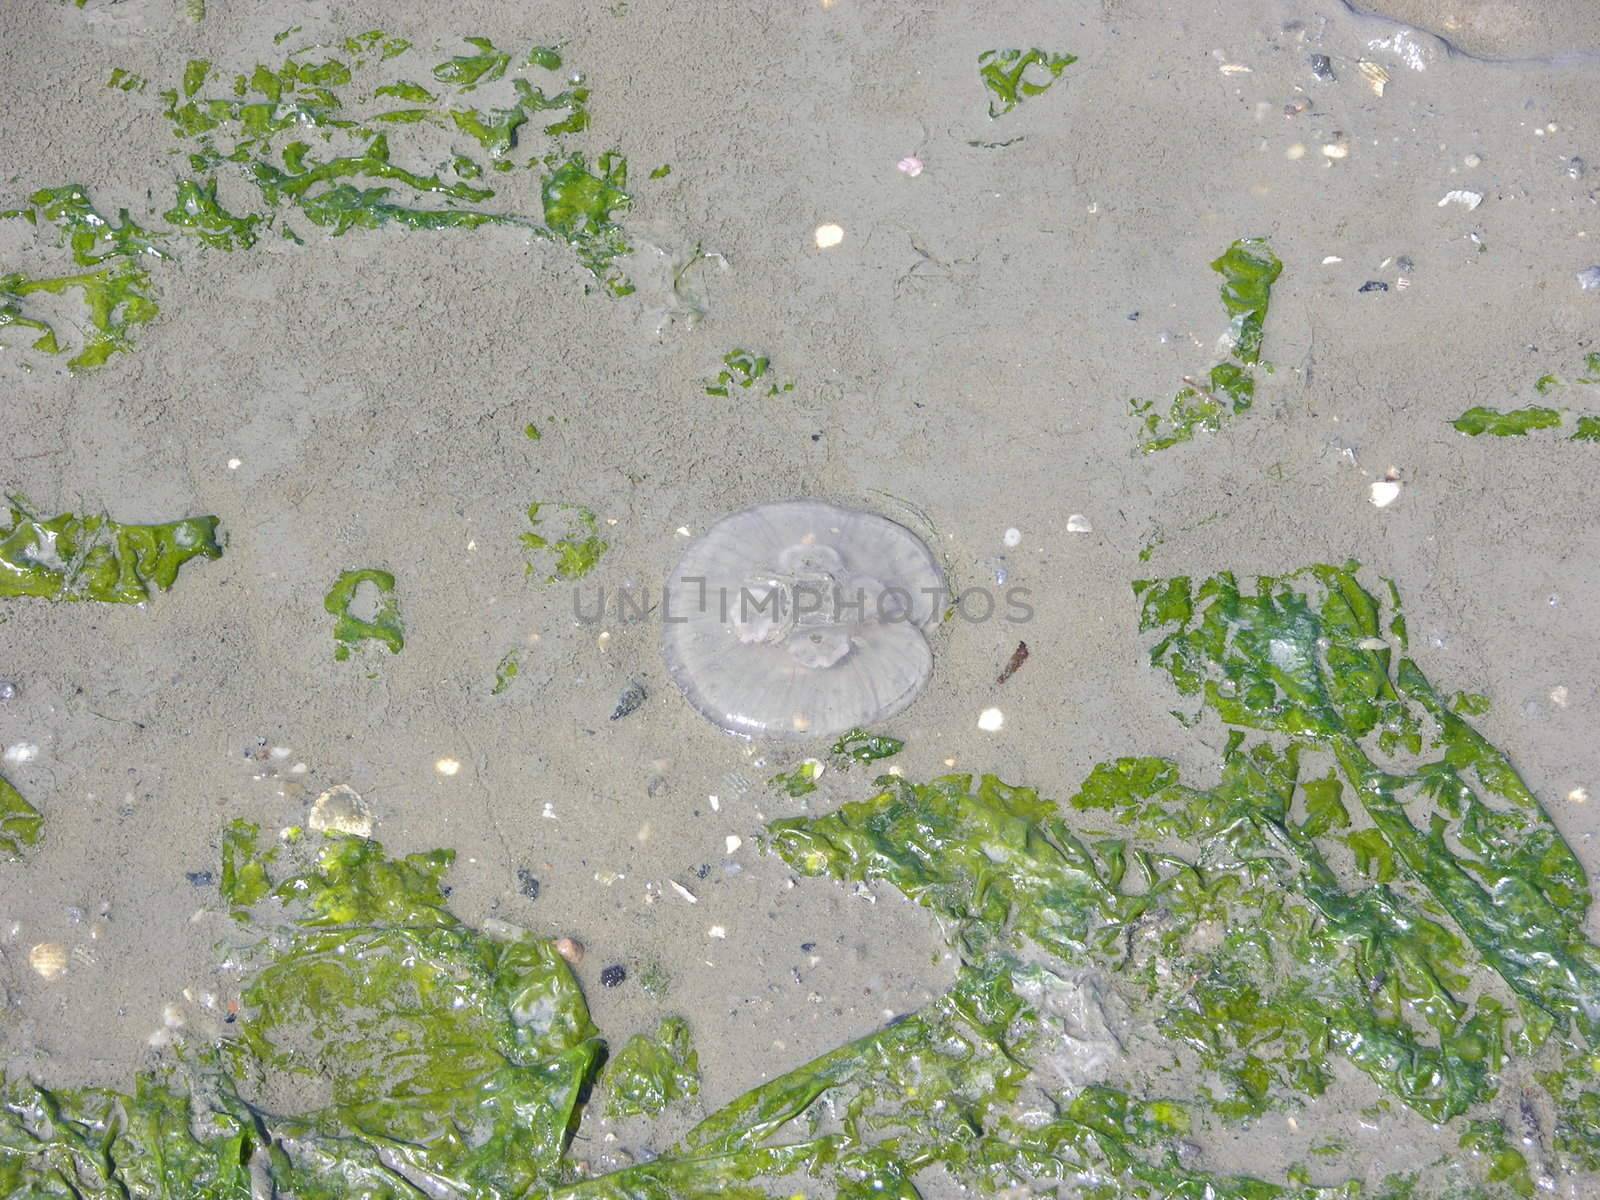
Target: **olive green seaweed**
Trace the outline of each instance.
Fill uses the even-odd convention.
[[[735,348],[723,357],[723,367],[715,377],[706,383],[704,390],[707,395],[725,398],[733,394],[731,388],[750,390],[767,377],[770,367],[770,359],[764,355],[758,355],[743,349]],[[795,389],[792,380],[781,383],[774,380],[765,384],[763,395],[774,396]]]
[[[639,1034],[630,1039],[607,1065],[605,1080],[608,1090],[608,1114],[614,1118],[658,1115],[671,1102],[696,1095],[699,1089],[698,1056],[693,1047],[689,1027],[681,1017],[670,1017],[663,1020],[653,1035]]]
[[[153,320],[159,310],[150,290],[150,279],[142,260],[166,257],[149,234],[122,209],[115,223],[98,213],[81,185],[71,184],[38,190],[29,197],[31,207],[10,213],[36,223],[41,218],[59,228],[72,252],[74,264],[86,269],[59,275],[31,276],[21,272],[0,273],[0,331],[11,326],[36,333],[30,348],[54,355],[66,349],[53,327],[25,306],[30,296],[78,294],[87,317],[80,348],[67,364],[73,371],[101,366],[115,353],[130,349],[132,328]]]
[[[1466,410],[1451,423],[1458,432],[1474,437],[1486,434],[1498,437],[1524,436],[1535,430],[1559,427],[1562,422],[1561,414],[1553,408],[1530,406],[1507,412],[1488,407],[1476,406]]]
[[[336,617],[333,635],[336,643],[335,658],[340,661],[348,660],[354,648],[364,641],[376,641],[388,647],[392,654],[398,654],[404,647],[404,628],[399,609],[394,575],[386,571],[374,569],[344,570],[324,599],[324,609]],[[359,599],[358,592],[364,586],[375,589],[377,597],[373,615],[366,618],[356,616],[352,611]]]
[[[858,727],[846,732],[831,745],[831,753],[838,758],[852,762],[869,763],[891,757],[899,753],[905,747],[902,740],[886,735],[873,735]]]
[[[574,582],[592,571],[608,548],[608,543],[598,536],[598,521],[593,511],[578,505],[535,502],[528,507],[528,520],[536,530],[519,535],[521,544],[531,555],[527,568],[528,575],[541,575],[545,583]],[[537,531],[539,526],[546,526],[553,537]],[[557,528],[549,528],[547,523],[553,520]]]
[[[806,760],[787,772],[781,772],[771,777],[769,784],[791,798],[798,799],[817,791],[816,780],[820,777],[824,768],[822,763],[812,760]]]
[[[0,775],[0,859],[15,859],[20,857],[24,849],[37,843],[42,827],[43,819],[38,810],[28,803],[10,782]]]
[[[1187,377],[1165,415],[1156,409],[1154,401],[1131,401],[1129,410],[1139,418],[1141,449],[1149,454],[1192,440],[1198,431],[1214,432],[1233,416],[1250,408],[1255,400],[1255,370],[1261,366],[1261,351],[1272,286],[1281,274],[1282,264],[1262,238],[1237,240],[1210,266],[1224,278],[1221,299],[1230,318],[1229,335],[1231,358],[1213,366],[1204,380]]]
[[[198,557],[217,559],[223,552],[216,535],[218,519],[213,516],[197,517],[156,525],[125,524],[103,516],[81,516],[65,513],[49,518],[38,517],[23,497],[11,495],[7,507],[9,524],[0,527],[0,598],[34,597],[52,600],[90,600],[108,603],[135,604],[149,600],[152,587],[165,591],[175,584],[181,566]]]
[[[1050,53],[1036,47],[1027,50],[1013,49],[984,51],[979,56],[980,77],[985,87],[992,95],[989,105],[989,115],[993,119],[1010,112],[1026,99],[1044,94],[1077,58],[1072,54]]]

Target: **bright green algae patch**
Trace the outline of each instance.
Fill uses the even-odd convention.
[[[755,354],[740,348],[735,348],[723,357],[723,366],[716,376],[707,382],[704,389],[707,395],[726,398],[733,394],[732,389],[736,388],[748,391],[760,385],[761,394],[775,396],[795,389],[792,380],[781,383],[775,380],[766,381],[771,364],[768,356]]]
[[[1524,436],[1535,430],[1559,427],[1562,421],[1561,414],[1553,408],[1531,406],[1505,412],[1489,407],[1476,406],[1468,409],[1452,422],[1453,427],[1460,432],[1474,437],[1486,434],[1498,437]]]
[[[682,1018],[670,1017],[663,1020],[653,1035],[638,1034],[627,1042],[609,1064],[606,1078],[609,1091],[608,1112],[612,1117],[653,1116],[660,1114],[669,1103],[696,1095],[699,1089],[698,1056],[693,1047],[689,1027]]]
[[[1062,53],[1050,53],[1036,47],[1027,50],[1013,49],[983,51],[978,57],[980,78],[992,97],[989,104],[989,116],[994,119],[1009,112],[1026,99],[1042,95],[1056,82],[1068,66],[1077,61],[1076,56]]]
[[[1124,758],[1095,767],[1065,813],[1033,792],[987,777],[951,776],[922,785],[884,777],[885,792],[824,817],[775,822],[771,845],[802,873],[887,882],[940,915],[971,969],[1018,971],[1101,971],[1158,1033],[1171,1067],[1144,1081],[1157,1100],[1196,1078],[1200,1088],[1170,1108],[1195,1122],[1245,1119],[1323,1094],[1342,1060],[1430,1122],[1472,1118],[1460,1136],[1485,1168],[1477,1179],[1436,1163],[1412,1195],[1492,1196],[1527,1195],[1530,1165],[1506,1129],[1526,1127],[1516,1087],[1502,1094],[1502,1073],[1538,1071],[1555,1115],[1547,1135],[1570,1167],[1600,1164],[1600,1100],[1593,1057],[1600,1023],[1600,951],[1583,936],[1589,891],[1577,860],[1509,762],[1437,694],[1404,650],[1403,623],[1360,585],[1352,568],[1317,567],[1241,591],[1229,575],[1142,583],[1145,629],[1159,636],[1153,661],[1231,730],[1217,785],[1186,785],[1166,758]],[[1215,1195],[1354,1194],[1349,1188],[1282,1192],[1274,1185],[1225,1180]],[[1188,1194],[1174,1177],[1162,1193],[1125,1179],[1104,1196]],[[1070,1172],[1097,1168],[1050,1145],[1043,1157]]]
[[[521,545],[531,554],[526,570],[529,575],[540,575],[545,583],[575,582],[592,571],[608,548],[608,543],[598,536],[598,522],[594,511],[579,505],[534,502],[528,508],[528,518],[535,531],[520,534]]]
[[[152,588],[171,589],[183,565],[196,558],[220,558],[222,551],[216,535],[218,519],[210,515],[155,525],[124,524],[103,516],[79,516],[68,513],[49,518],[38,517],[23,498],[12,495],[7,506],[9,524],[0,527],[0,598],[35,597],[56,600],[91,600],[109,603],[140,603],[149,599]]]
[[[392,654],[398,654],[404,647],[404,628],[399,609],[394,575],[376,568],[344,571],[324,599],[325,610],[336,617],[333,634],[336,644],[335,659],[346,661],[354,648],[364,641],[376,641],[388,647]],[[376,598],[371,616],[359,617],[352,610],[361,602],[358,594],[363,585],[375,590]]]
[[[28,803],[10,782],[0,775],[0,860],[17,859],[26,848],[36,845],[42,828],[42,815]]]
[[[85,315],[82,343],[67,365],[74,370],[103,366],[112,354],[130,349],[132,329],[153,320],[160,310],[150,292],[150,279],[142,260],[165,257],[148,234],[122,209],[115,224],[99,213],[80,184],[36,190],[29,198],[30,207],[9,214],[37,225],[41,219],[57,227],[78,269],[61,274],[33,275],[22,272],[0,272],[0,333],[9,328],[28,330],[30,348],[55,356],[67,348],[53,326],[35,311],[31,299],[42,295],[77,296]]]
[[[1261,366],[1261,351],[1272,286],[1281,274],[1282,264],[1262,238],[1237,240],[1210,266],[1224,278],[1220,296],[1230,319],[1228,334],[1232,349],[1228,359],[1213,366],[1203,381],[1187,377],[1165,415],[1157,410],[1153,401],[1132,401],[1130,409],[1140,420],[1141,449],[1149,453],[1192,440],[1198,431],[1215,432],[1231,417],[1250,408],[1255,400],[1255,370]]]

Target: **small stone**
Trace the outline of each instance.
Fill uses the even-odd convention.
[[[1083,514],[1074,513],[1069,515],[1065,529],[1070,533],[1087,533],[1092,532],[1092,525],[1089,519]]]
[[[1003,535],[1003,544],[1008,547],[1015,547],[1020,544],[1022,536],[1019,529],[1013,527],[1006,530]]]
[[[1004,722],[1004,716],[1000,709],[991,707],[982,711],[978,719],[978,728],[985,732],[997,732],[1003,728]]]
[[[1600,265],[1595,265],[1577,273],[1576,278],[1581,291],[1600,291]]]
[[[1568,177],[1574,179],[1581,179],[1586,173],[1587,168],[1585,160],[1580,157],[1574,156],[1568,160],[1565,169]]]
[[[314,802],[307,823],[312,831],[326,833],[338,833],[370,839],[374,825],[370,810],[358,793],[348,785],[340,784],[321,793]]]
[[[1310,68],[1314,76],[1319,80],[1326,82],[1331,82],[1335,80],[1336,76],[1329,57],[1324,54],[1317,53],[1310,55],[1309,62]]]
[[[1342,160],[1348,157],[1350,152],[1348,139],[1345,134],[1336,131],[1331,141],[1322,145],[1321,150],[1322,155],[1331,160]]]
[[[1384,281],[1368,280],[1358,288],[1359,293],[1380,292],[1385,292],[1389,290],[1388,284]]]
[[[1369,488],[1369,500],[1375,507],[1384,508],[1390,505],[1399,497],[1401,485],[1398,480],[1386,479],[1373,482]]]
[[[1480,193],[1464,189],[1453,189],[1445,194],[1437,203],[1437,207],[1443,208],[1452,204],[1464,207],[1470,211],[1474,210],[1482,203],[1484,196]]]
[[[713,925],[708,929],[707,934],[709,938],[725,940],[727,936],[725,927],[718,925]]]
[[[575,939],[565,936],[556,939],[554,943],[555,950],[569,965],[576,966],[582,962],[584,955],[584,945]]]
[[[737,835],[730,834],[726,836],[725,840],[726,854],[731,855],[738,851],[742,845],[742,839]]]
[[[8,679],[0,679],[0,702],[13,701],[19,694],[20,690],[17,683]]]
[[[1466,167],[1473,168],[1480,166],[1483,160],[1481,156],[1475,153],[1470,153],[1464,156],[1463,162]]]
[[[817,943],[813,942],[806,942],[801,943],[800,948],[803,953],[809,954],[815,951]]]
[[[185,876],[190,885],[198,888],[209,887],[215,882],[215,876],[209,869],[196,871],[186,872]]]
[[[844,239],[844,231],[842,227],[833,223],[825,223],[817,227],[814,233],[815,243],[818,249],[829,249],[839,246]]]
[[[629,684],[622,692],[610,717],[614,721],[627,717],[639,709],[644,703],[648,696],[642,685],[635,681]]]
[[[914,178],[920,175],[924,169],[924,165],[921,159],[913,155],[908,155],[897,162],[897,170],[909,177]]]
[[[538,878],[533,875],[531,871],[524,867],[519,867],[516,872],[518,884],[518,891],[529,900],[537,900],[541,892],[541,884]]]
[[[600,980],[603,986],[609,988],[615,988],[625,981],[627,974],[626,969],[621,965],[614,964],[604,968],[600,975]]]

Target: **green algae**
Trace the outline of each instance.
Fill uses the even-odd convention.
[[[356,569],[343,572],[325,597],[324,609],[336,618],[333,632],[336,661],[346,661],[361,642],[374,641],[386,646],[392,654],[398,654],[404,647],[404,629],[397,600],[395,578],[390,572],[374,569]],[[352,610],[359,602],[358,592],[364,585],[376,591],[376,600],[371,617],[358,617]]]
[[[136,604],[149,600],[152,588],[166,591],[174,585],[181,567],[196,558],[218,559],[223,552],[216,535],[218,519],[211,515],[152,525],[124,524],[103,515],[83,516],[65,513],[47,519],[36,515],[24,498],[14,495],[7,499],[8,524],[0,527],[0,598],[34,597],[58,601],[90,600],[107,603]]]
[[[11,213],[36,224],[41,218],[59,229],[77,266],[90,269],[58,275],[33,276],[20,272],[0,273],[0,328],[23,328],[36,334],[30,348],[49,354],[60,354],[66,349],[53,327],[25,304],[32,297],[41,295],[78,296],[87,320],[79,350],[66,364],[74,371],[102,366],[113,354],[130,350],[132,329],[153,320],[160,310],[150,292],[150,278],[141,260],[165,257],[149,234],[122,209],[115,223],[98,213],[82,186],[72,184],[37,190],[29,198],[31,207]]]
[[[1600,442],[1600,416],[1590,415],[1582,415],[1577,418],[1574,431],[1570,437],[1570,441]]]
[[[115,67],[112,71],[106,86],[113,89],[126,92],[143,92],[147,86],[148,81],[143,77],[120,67]]]
[[[0,859],[18,859],[25,849],[36,844],[42,829],[43,819],[39,811],[26,801],[17,789],[0,775]]]
[[[768,784],[793,799],[798,799],[817,791],[816,781],[821,776],[824,766],[820,762],[813,760],[806,760],[788,772],[781,772],[771,777]]]
[[[698,1056],[693,1047],[689,1027],[681,1017],[670,1017],[663,1020],[653,1035],[638,1034],[627,1042],[607,1066],[605,1081],[608,1087],[607,1114],[614,1118],[659,1115],[669,1103],[696,1095],[699,1089]]]
[[[1466,410],[1452,422],[1452,426],[1461,433],[1474,437],[1486,434],[1498,437],[1524,436],[1535,430],[1559,427],[1562,422],[1561,414],[1554,409],[1537,406],[1529,406],[1507,412],[1488,407],[1476,406]]]
[[[619,153],[608,151],[599,156],[592,172],[582,152],[573,154],[553,167],[542,183],[544,224],[574,249],[579,260],[611,295],[621,297],[635,290],[615,262],[632,249],[614,216],[631,208],[631,198],[626,191],[627,162]]]
[[[1213,366],[1203,381],[1188,377],[1165,414],[1156,409],[1154,401],[1131,401],[1129,410],[1139,418],[1141,449],[1148,454],[1192,440],[1198,432],[1216,432],[1225,422],[1254,405],[1255,370],[1261,366],[1261,351],[1272,286],[1282,272],[1282,264],[1262,238],[1236,240],[1224,254],[1210,264],[1224,278],[1220,297],[1229,316],[1230,358]]]
[[[704,390],[707,395],[726,398],[733,394],[735,387],[746,391],[756,389],[766,396],[775,396],[795,389],[792,380],[780,383],[776,380],[766,381],[771,366],[769,357],[736,347],[722,358],[723,367],[715,377],[706,383]]]
[[[573,582],[587,575],[597,564],[610,545],[598,535],[598,521],[594,511],[579,505],[535,502],[528,507],[528,518],[535,531],[520,534],[520,543],[531,555],[525,571],[530,575],[541,575],[546,583]],[[537,531],[543,525],[551,536]]]
[[[509,689],[520,672],[520,652],[515,648],[503,655],[496,667],[495,681],[491,689],[491,695],[500,695]]]
[[[530,422],[525,427],[524,434],[527,439],[533,441],[539,441],[542,435],[540,431],[534,423]]]
[[[1072,54],[1050,53],[1036,47],[1027,50],[1013,49],[984,51],[978,56],[980,79],[992,96],[989,105],[989,117],[996,118],[1010,112],[1026,99],[1043,95],[1077,58]]]
[[[869,763],[897,755],[904,747],[903,740],[886,735],[873,735],[858,727],[848,731],[832,744],[830,753],[841,759],[858,763]]]
[[[204,183],[187,180],[178,181],[175,206],[164,214],[164,218],[172,225],[195,236],[206,245],[220,250],[247,249],[255,244],[263,218],[255,214],[237,216],[228,212],[218,200],[216,178],[212,177]]]

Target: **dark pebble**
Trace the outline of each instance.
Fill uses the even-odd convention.
[[[1311,54],[1309,61],[1310,68],[1317,79],[1324,81],[1332,81],[1336,78],[1329,56],[1322,54]]]
[[[711,869],[709,864],[701,864],[694,869],[694,873],[698,879],[704,880],[709,874]]]
[[[215,881],[215,875],[209,870],[186,872],[186,879],[193,887],[210,887]]]
[[[625,717],[640,709],[647,697],[645,690],[639,683],[633,682],[622,692],[612,713],[610,719],[614,721]]]
[[[806,942],[801,944],[800,949],[805,953],[809,954],[815,951],[816,943],[812,942]]]
[[[620,985],[626,978],[627,973],[624,967],[620,965],[612,965],[604,968],[600,975],[600,980],[603,986],[609,988],[614,988]]]
[[[1360,293],[1379,292],[1388,292],[1389,286],[1385,281],[1370,280],[1362,284],[1358,290]]]
[[[528,869],[519,867],[516,872],[519,892],[530,900],[538,900],[541,890],[541,883]]]

